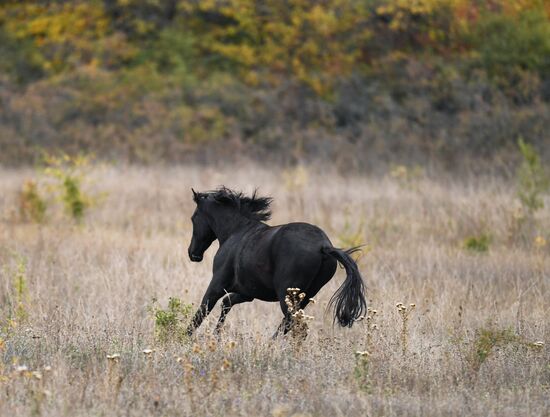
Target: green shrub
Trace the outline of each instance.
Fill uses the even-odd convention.
[[[550,73],[550,22],[546,16],[544,10],[533,10],[522,13],[516,17],[500,14],[490,14],[479,20],[473,36],[473,43],[474,49],[479,55],[479,61],[492,77],[509,77],[518,68],[526,70],[535,71],[544,76]]]
[[[10,283],[9,290],[5,302],[7,309],[4,317],[0,317],[0,331],[9,332],[27,320],[29,315],[28,309],[29,307],[29,295],[27,283],[27,260],[19,254],[15,254],[15,265],[12,267],[6,267],[6,274],[9,278]]]
[[[502,346],[518,342],[521,339],[510,329],[505,329],[501,330],[497,329],[491,329],[481,328],[476,333],[476,337],[474,341],[470,359],[471,364],[474,370],[478,371],[483,363],[486,361],[491,354],[494,348],[498,346]]]
[[[15,272],[14,279],[13,290],[15,298],[15,312],[14,316],[18,323],[23,322],[28,318],[27,303],[28,305],[28,293],[26,268],[26,260],[22,257],[17,257],[17,268]]]
[[[162,342],[175,341],[181,342],[185,340],[186,336],[186,329],[193,310],[193,305],[183,303],[179,298],[171,297],[170,296],[167,308],[165,309],[156,306],[156,300],[153,300],[153,306],[150,311],[153,313],[155,324],[155,333],[158,340]]]
[[[487,252],[489,249],[490,240],[490,236],[486,235],[487,234],[483,234],[478,236],[471,236],[465,239],[464,244],[464,248],[467,250],[477,252]]]
[[[19,210],[21,218],[26,221],[30,220],[38,223],[44,222],[47,205],[45,201],[39,193],[37,183],[33,180],[27,180],[24,184],[22,189],[19,194]]]
[[[153,63],[159,72],[165,74],[171,74],[183,80],[191,76],[195,65],[198,58],[195,49],[195,40],[191,33],[182,30],[178,30],[171,28],[166,28],[160,32],[157,38],[151,42],[149,47],[143,50],[137,59],[137,63]]]
[[[67,176],[63,182],[64,191],[63,198],[67,212],[77,221],[81,221],[84,215],[84,211],[87,206],[86,202],[83,198],[80,188],[80,182],[76,177]]]
[[[547,172],[541,164],[540,157],[533,146],[525,142],[521,137],[518,141],[519,149],[523,158],[522,163],[517,172],[518,184],[518,196],[522,204],[531,214],[544,207],[542,195],[550,189],[550,179]]]
[[[45,73],[43,66],[43,61],[39,53],[33,46],[32,40],[24,39],[17,39],[1,28],[0,29],[0,55],[3,59],[0,59],[0,74],[6,74],[18,84],[25,84],[43,77]]]
[[[89,158],[84,156],[79,156],[73,157],[66,155],[59,157],[48,155],[45,158],[47,166],[44,171],[49,176],[59,181],[51,187],[57,193],[65,208],[66,213],[78,222],[82,221],[86,211],[96,200],[89,195],[84,193],[82,189],[82,184],[86,177],[86,169],[89,164]]]

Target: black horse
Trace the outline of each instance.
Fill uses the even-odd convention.
[[[196,208],[192,216],[193,233],[188,252],[191,262],[201,262],[204,253],[216,238],[220,243],[213,263],[213,276],[199,307],[187,331],[189,335],[200,325],[219,299],[223,297],[221,315],[215,328],[218,333],[233,305],[258,299],[272,302],[279,301],[284,317],[275,335],[282,330],[285,334],[293,324],[285,300],[288,288],[298,288],[307,294],[298,307],[303,308],[334,275],[338,260],[344,267],[347,274],[345,281],[333,296],[329,304],[335,308],[335,320],[342,326],[350,327],[365,311],[364,284],[356,263],[349,255],[357,249],[343,250],[333,247],[326,234],[318,227],[305,223],[291,223],[272,227],[264,223],[271,215],[270,206],[272,199],[268,197],[257,197],[256,192],[250,197],[223,187],[215,191],[199,193],[192,190]]]

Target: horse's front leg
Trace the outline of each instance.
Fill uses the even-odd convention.
[[[214,280],[212,280],[204,295],[199,308],[195,314],[190,324],[187,329],[187,335],[191,336],[195,330],[199,327],[204,319],[210,312],[213,308],[216,303],[225,293],[223,286],[222,286]]]

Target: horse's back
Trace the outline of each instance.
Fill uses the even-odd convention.
[[[323,247],[332,246],[331,242],[325,233],[317,226],[307,223],[289,223],[280,226],[278,231],[273,237],[271,253],[275,263],[289,262],[302,264],[306,267],[312,267],[316,264],[320,263],[324,255],[322,251]]]
[[[295,250],[319,252],[323,246],[330,245],[332,244],[324,231],[317,226],[308,223],[300,222],[295,222],[274,227],[279,228],[277,233],[274,237],[274,245],[288,246]]]

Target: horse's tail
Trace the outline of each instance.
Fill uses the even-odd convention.
[[[346,250],[330,247],[323,247],[322,252],[333,257],[345,268],[347,276],[344,282],[332,297],[329,303],[329,308],[334,307],[334,321],[337,321],[343,327],[351,327],[358,318],[365,314],[367,305],[364,294],[365,290],[365,286],[357,265],[350,255],[361,248],[356,247]]]

